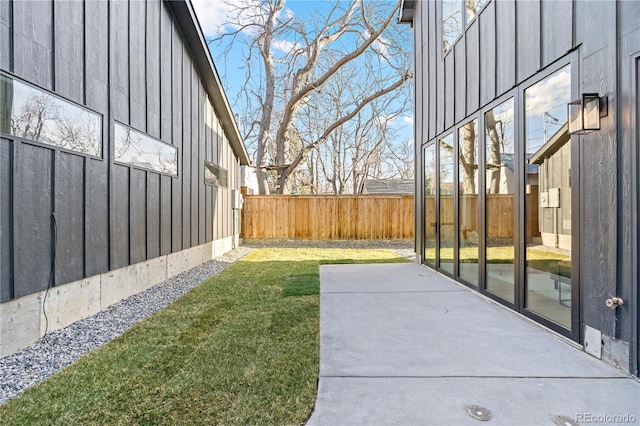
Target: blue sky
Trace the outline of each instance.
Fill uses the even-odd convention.
[[[242,43],[237,43],[230,46],[229,53],[225,59],[221,56],[228,42],[221,43],[210,43],[210,50],[230,103],[236,112],[242,115],[243,104],[235,100],[245,80],[248,71],[244,59],[245,55]],[[192,0],[199,21],[207,40],[217,35],[219,31],[233,29],[227,23],[234,20],[229,7],[220,0]],[[288,0],[283,13],[302,18],[309,18],[325,16],[328,12],[333,2],[317,0]],[[393,126],[397,129],[402,140],[413,139],[413,112],[409,111],[404,115],[398,118],[393,122]],[[284,49],[291,48],[292,40],[282,40],[275,41],[274,47]],[[236,4],[253,1],[251,0],[236,0]],[[405,31],[409,31],[408,26]]]

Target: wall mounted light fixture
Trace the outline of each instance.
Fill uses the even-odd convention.
[[[601,122],[600,118],[608,115],[608,96],[600,96],[596,93],[582,93],[581,98],[568,103],[568,118],[569,124],[568,133],[571,135],[582,135],[590,133],[601,129]]]

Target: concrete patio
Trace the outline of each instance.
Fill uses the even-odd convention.
[[[640,383],[623,372],[585,353],[578,348],[503,307],[428,269],[416,264],[386,264],[382,265],[321,265],[320,346],[320,376],[317,403],[308,425],[550,425],[640,423]],[[488,410],[492,417],[484,422],[472,417],[485,418]],[[466,410],[471,406],[483,407],[471,411],[471,416]]]

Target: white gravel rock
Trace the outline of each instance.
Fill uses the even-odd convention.
[[[28,388],[47,378],[75,361],[87,353],[109,342],[140,321],[173,302],[199,284],[230,266],[233,262],[255,249],[247,247],[240,247],[235,250],[167,280],[143,292],[127,298],[90,317],[78,321],[64,328],[47,333],[35,343],[21,351],[0,359],[0,404],[12,399]]]

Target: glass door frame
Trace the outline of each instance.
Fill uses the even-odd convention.
[[[422,226],[423,230],[422,247],[422,256],[421,263],[431,268],[438,270],[439,266],[439,247],[440,243],[439,234],[439,178],[440,174],[439,172],[438,138],[423,144],[421,148],[422,164],[422,168],[421,172],[423,185],[422,186],[422,197],[423,199],[421,203],[422,207]],[[435,214],[434,223],[435,244],[434,263],[427,262],[427,231],[432,227],[427,221],[426,184],[424,185],[426,178],[425,174],[426,168],[426,149],[432,147],[436,150],[434,157],[435,161],[433,166],[436,171],[433,184],[435,190],[434,197],[434,212]]]
[[[431,268],[442,274],[454,279],[456,275],[457,270],[455,246],[457,242],[456,232],[453,233],[453,252],[452,259],[453,273],[442,268],[440,252],[441,248],[442,223],[441,212],[441,172],[440,141],[445,138],[451,136],[453,139],[453,151],[452,156],[454,160],[457,153],[455,139],[457,135],[454,127],[440,134],[435,138],[428,142],[422,145],[421,150],[422,162],[423,166],[420,172],[424,183],[425,177],[425,150],[430,147],[434,147],[435,151],[435,162],[434,166],[436,171],[435,182],[435,204],[434,208],[435,218],[435,264],[426,261],[426,244],[427,240],[426,235],[427,229],[430,225],[427,222],[427,211],[425,199],[426,191],[424,184],[421,196],[423,197],[422,204],[423,225],[422,246],[422,255],[421,264]],[[451,195],[453,204],[454,216],[453,230],[457,230],[457,218],[455,217],[457,206],[456,198],[457,192],[454,185],[454,193]],[[456,163],[451,171],[453,182],[457,180]]]
[[[436,237],[436,270],[441,273],[453,279],[457,276],[457,254],[456,250],[457,244],[457,228],[458,224],[457,215],[457,191],[455,183],[457,180],[457,161],[456,163],[457,147],[456,141],[457,135],[456,128],[452,127],[439,135],[434,141],[436,149],[436,168],[437,172],[436,199],[436,220],[437,224]],[[451,224],[445,224],[452,227],[452,257],[451,262],[452,272],[442,268],[441,248],[443,218],[441,217],[442,203],[441,196],[442,160],[440,155],[441,149],[440,141],[448,137],[452,137],[452,151],[451,155],[452,165],[451,175],[452,183],[452,194],[446,194],[451,196],[453,219]]]
[[[526,156],[525,131],[525,90],[566,66],[571,65],[571,99],[577,98],[580,92],[580,66],[578,50],[574,50],[467,117],[462,121],[442,132],[421,147],[423,163],[421,173],[424,181],[425,148],[434,146],[436,175],[435,220],[435,265],[426,262],[426,206],[422,211],[424,217],[423,256],[421,263],[459,282],[497,302],[574,341],[581,342],[583,330],[581,326],[583,307],[581,288],[581,269],[583,230],[581,223],[581,211],[585,204],[581,186],[581,136],[571,136],[571,295],[571,329],[566,328],[526,307],[527,286],[526,259],[526,169],[524,160]],[[485,113],[513,97],[514,111],[514,240],[514,303],[487,291],[486,268],[486,224],[486,146]],[[478,198],[478,254],[479,286],[472,285],[459,277],[459,228],[460,224],[459,209],[459,128],[475,119],[478,124],[478,168],[483,171],[478,177],[478,186],[482,193]],[[442,231],[441,202],[441,153],[440,140],[450,136],[453,140],[453,237],[453,273],[442,269],[441,248]]]
[[[521,298],[519,271],[521,267],[520,256],[520,246],[519,209],[521,189],[518,178],[521,168],[518,156],[518,147],[521,143],[519,128],[520,124],[519,107],[520,97],[518,89],[513,89],[486,105],[481,111],[479,118],[479,125],[482,129],[479,140],[479,149],[480,153],[479,168],[485,172],[480,175],[482,195],[479,200],[480,218],[480,238],[482,242],[479,248],[480,292],[489,298],[514,310],[520,312],[518,302]],[[489,291],[487,287],[486,263],[487,257],[486,229],[487,221],[486,208],[487,204],[486,183],[486,146],[487,142],[486,131],[485,114],[509,100],[513,98],[514,116],[514,191],[513,224],[514,234],[513,238],[514,250],[514,302],[505,299]]]
[[[637,376],[640,374],[640,266],[639,260],[640,232],[640,216],[638,213],[638,209],[640,197],[640,149],[637,147],[640,142],[640,54],[636,54],[632,59],[632,82],[631,95],[632,97],[630,119],[631,117],[630,130],[635,137],[635,143],[630,144],[633,153],[632,157],[636,160],[632,162],[631,173],[631,179],[635,184],[635,190],[631,190],[631,204],[634,217],[631,226],[635,226],[635,244],[631,245],[632,249],[631,258],[636,260],[636,268],[632,268],[631,272],[632,276],[631,295],[632,304],[630,305],[631,321],[631,328],[632,332],[630,342],[630,371]]]
[[[482,261],[480,249],[484,244],[480,244],[484,231],[480,229],[484,224],[484,219],[485,215],[483,211],[480,199],[479,188],[483,188],[484,182],[483,174],[479,172],[484,164],[483,154],[480,152],[483,145],[482,133],[484,124],[480,118],[481,114],[476,113],[468,116],[454,127],[454,175],[455,188],[454,189],[454,274],[457,281],[475,290],[481,290],[484,272],[481,266]],[[476,191],[478,196],[477,205],[478,246],[478,253],[477,266],[478,264],[477,284],[469,282],[460,275],[460,235],[461,231],[460,186],[460,146],[461,128],[476,121],[476,142],[477,186]]]
[[[571,99],[576,99],[580,92],[580,71],[578,51],[575,50],[547,67],[519,85],[518,90],[518,102],[516,106],[517,119],[520,124],[516,130],[519,143],[516,146],[516,172],[517,221],[516,256],[518,260],[517,279],[518,292],[519,296],[516,300],[518,311],[525,316],[530,318],[548,328],[572,340],[580,342],[582,336],[581,317],[582,311],[580,264],[582,256],[582,228],[580,213],[584,203],[581,187],[581,145],[580,136],[571,135],[571,221],[572,225],[571,242],[571,329],[566,328],[526,307],[527,292],[526,253],[526,176],[524,168],[526,154],[525,131],[525,90],[566,66],[571,65]]]

